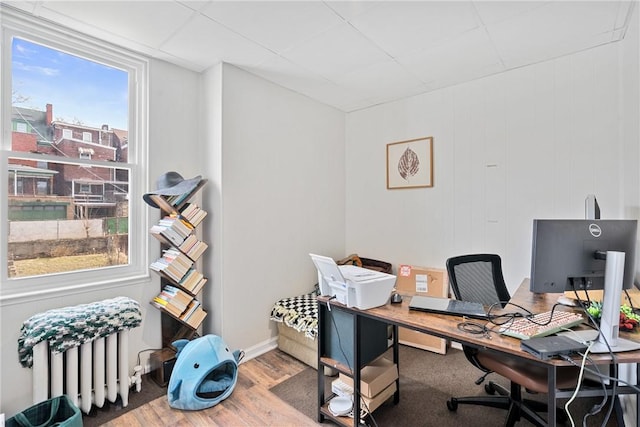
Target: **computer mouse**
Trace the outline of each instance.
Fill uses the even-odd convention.
[[[391,297],[390,302],[393,304],[401,303],[402,301],[402,297],[401,295],[397,293],[393,293]]]

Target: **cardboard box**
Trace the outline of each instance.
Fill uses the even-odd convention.
[[[437,297],[449,297],[449,286],[448,275],[445,269],[419,267],[410,265],[399,265],[397,271],[396,291],[406,297],[418,295]],[[404,328],[399,328],[399,343],[442,354],[446,354],[446,349],[447,343],[445,339],[432,336],[427,334]]]
[[[397,383],[393,382],[381,392],[372,398],[364,397],[361,398],[361,409],[367,409],[370,413],[374,411],[383,403],[388,399],[396,392],[397,388],[396,384]]]
[[[397,364],[383,357],[380,357],[361,369],[361,374],[360,393],[363,397],[372,398],[376,397],[392,383],[395,385],[395,381],[398,377],[398,371]],[[353,387],[353,378],[340,373],[339,379],[349,387]]]

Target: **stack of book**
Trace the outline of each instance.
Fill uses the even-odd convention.
[[[194,300],[192,296],[174,286],[169,285],[165,285],[160,293],[153,299],[152,303],[157,307],[165,310],[174,316],[179,317],[185,313],[190,305]]]
[[[186,290],[193,295],[197,295],[208,280],[197,270],[193,268],[189,270],[178,284],[182,288]]]
[[[207,212],[202,209],[194,203],[189,203],[184,207],[180,213],[180,215],[186,219],[189,223],[195,227],[197,227],[203,219],[207,216]]]
[[[191,234],[177,247],[192,260],[197,261],[204,251],[208,248],[207,244],[201,241],[193,234]]]
[[[184,313],[179,316],[180,320],[188,324],[194,328],[198,327],[207,314],[202,308],[200,301],[193,299],[187,308]]]
[[[159,222],[150,229],[151,234],[163,243],[174,246],[179,246],[191,233],[193,229],[190,224],[176,217],[167,216],[159,221]]]
[[[151,269],[165,275],[176,282],[179,283],[189,270],[192,268],[194,261],[174,247],[163,251],[163,256],[155,261],[150,266]]]

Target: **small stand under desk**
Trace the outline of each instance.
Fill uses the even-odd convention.
[[[384,319],[374,318],[367,315],[367,310],[359,310],[355,308],[350,308],[328,297],[318,296],[318,369],[318,422],[323,422],[326,417],[340,425],[347,426],[359,426],[361,406],[360,396],[361,380],[361,369],[392,347],[393,363],[398,364],[398,329],[397,325],[391,325],[391,340],[389,344],[389,323]],[[332,393],[325,399],[325,381],[324,366],[330,367],[353,379],[353,417],[334,415],[329,408],[329,403],[336,395]],[[337,337],[339,341],[344,340],[348,348],[342,348],[338,351],[330,346],[330,333],[340,334],[339,327],[352,336]],[[395,380],[396,390],[393,396],[395,405],[399,402],[399,377]],[[329,331],[326,325],[331,325]],[[337,355],[331,354],[337,351]]]
[[[434,314],[409,310],[410,298],[405,298],[401,304],[388,304],[367,310],[349,308],[326,297],[320,296],[318,300],[318,356],[319,360],[318,377],[318,421],[323,422],[326,416],[342,425],[359,426],[360,399],[354,398],[354,418],[332,416],[324,394],[324,375],[321,366],[330,366],[354,378],[354,396],[358,396],[360,381],[360,372],[358,368],[352,372],[350,368],[324,356],[326,351],[323,342],[327,333],[324,318],[327,314],[327,302],[333,310],[341,310],[353,316],[354,366],[362,367],[360,345],[366,341],[361,328],[362,319],[371,319],[383,322],[393,326],[393,355],[395,364],[399,362],[398,357],[397,328],[402,327],[429,334],[452,341],[505,355],[526,359],[530,362],[544,366],[548,370],[549,386],[547,403],[549,407],[547,417],[549,426],[556,426],[556,407],[558,399],[569,398],[574,394],[574,390],[560,390],[556,388],[557,368],[572,365],[569,361],[562,359],[542,360],[520,349],[520,339],[492,333],[491,338],[467,333],[458,329],[461,317]],[[511,298],[512,302],[535,313],[549,311],[557,301],[558,294],[534,294],[529,291],[529,280],[525,279]],[[615,373],[618,366],[626,364],[635,364],[636,375],[640,380],[640,350],[616,353],[615,361],[607,354],[589,354],[594,364],[612,366]],[[603,396],[606,392],[607,396],[613,396],[612,385],[607,386],[605,391],[601,386],[589,387],[582,385],[577,397]],[[616,395],[640,394],[635,388],[621,384],[616,387]],[[621,337],[640,342],[640,332],[620,332]],[[640,425],[640,411],[636,410],[636,425]],[[399,400],[399,379],[398,390],[393,398],[396,404]],[[581,357],[575,357],[575,363],[581,363]],[[637,294],[639,290],[633,289],[630,294]]]

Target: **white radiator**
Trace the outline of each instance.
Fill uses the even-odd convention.
[[[123,408],[128,405],[128,396],[130,384],[128,361],[128,348],[129,330],[121,331],[68,350],[63,353],[57,353],[50,351],[47,341],[39,343],[33,347],[33,398],[34,404],[59,395],[65,394],[85,413],[89,413],[93,404],[100,408],[104,405],[106,399],[114,403],[120,394]]]

